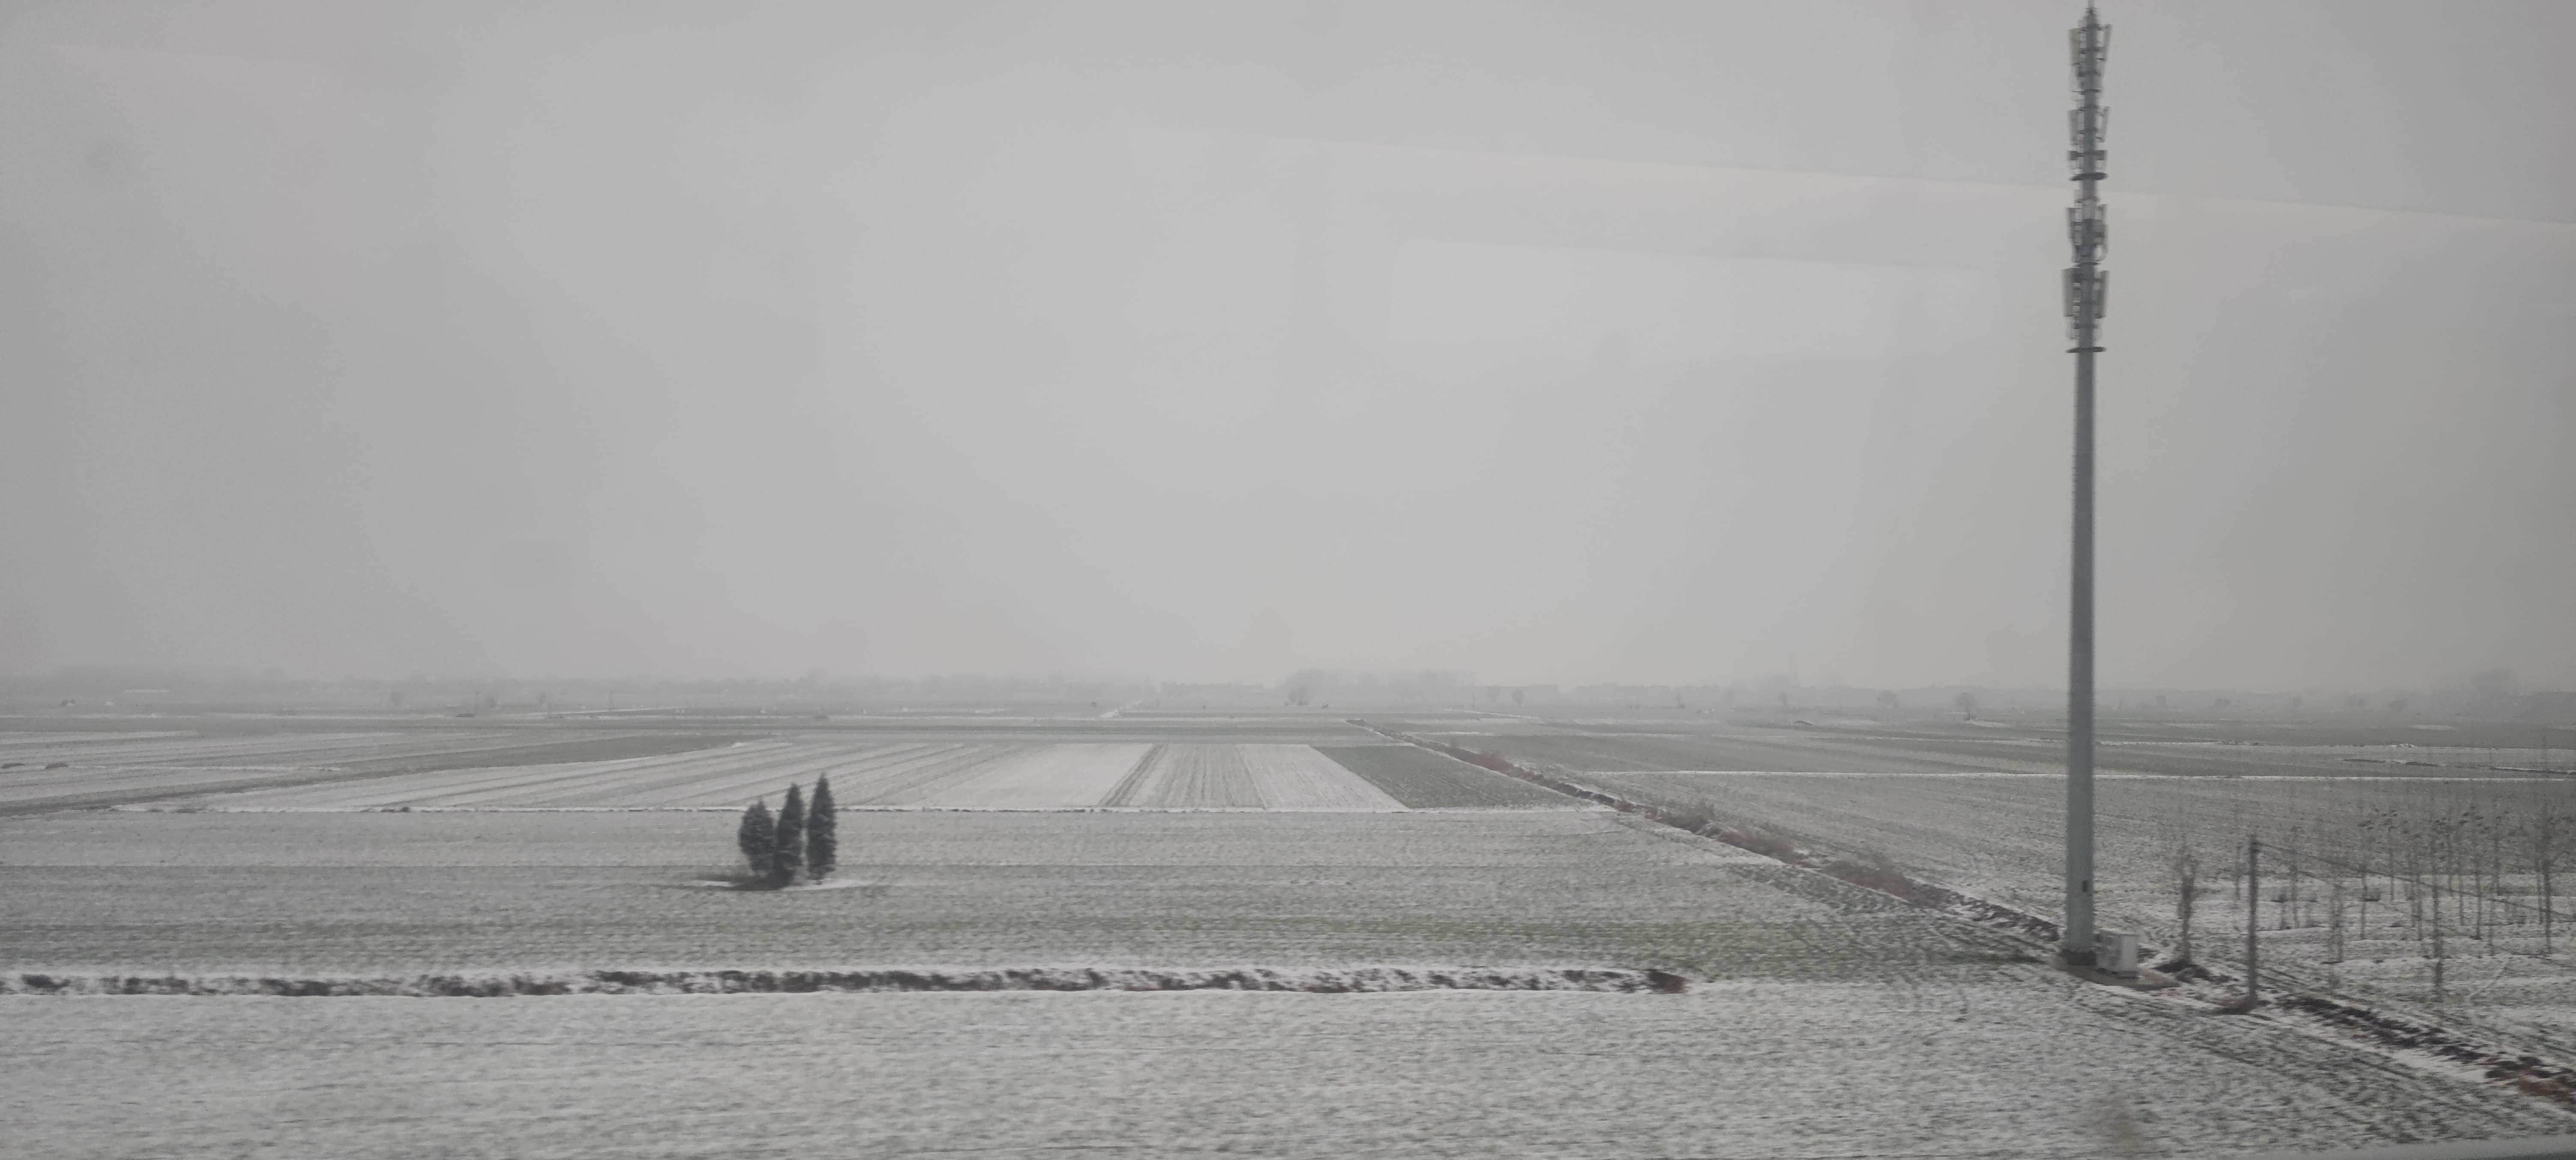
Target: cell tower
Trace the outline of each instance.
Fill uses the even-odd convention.
[[[2094,477],[2095,365],[2107,288],[2107,273],[2099,269],[2107,244],[2107,224],[2096,186],[2106,176],[2105,121],[2101,98],[2110,30],[2089,2],[2081,23],[2069,32],[2076,106],[2070,113],[2070,166],[2079,189],[2067,216],[2073,263],[2064,273],[2064,309],[2076,362],[2067,764],[2065,923],[2061,948],[2063,960],[2071,966],[2094,966],[2096,959],[2094,868]]]

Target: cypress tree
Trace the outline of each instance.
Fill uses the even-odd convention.
[[[814,881],[823,881],[836,867],[837,846],[835,805],[827,777],[818,776],[806,822],[805,861],[809,876]]]
[[[791,784],[775,823],[773,881],[780,886],[791,884],[802,868],[805,856],[805,842],[806,812],[801,789]]]
[[[749,865],[752,878],[766,881],[774,875],[775,826],[764,800],[757,800],[745,810],[738,832],[738,844]]]

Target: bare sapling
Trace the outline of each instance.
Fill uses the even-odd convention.
[[[2179,932],[2176,966],[2187,966],[2193,962],[2193,922],[2196,896],[2199,890],[2197,878],[2199,868],[2196,853],[2186,844],[2177,850],[2173,866],[2178,882],[2176,910]]]
[[[2445,990],[2446,950],[2441,919],[2441,890],[2437,880],[2432,887],[2430,937],[2431,942],[2433,1001],[2437,1004],[2444,1002]]]
[[[2546,956],[2554,953],[2552,943],[2555,900],[2553,875],[2556,834],[2560,820],[2551,801],[2544,795],[2534,825],[2534,866],[2539,894],[2542,954]]]
[[[2342,875],[2338,874],[2329,879],[2329,905],[2328,920],[2329,962],[2341,962],[2345,956],[2344,887]]]
[[[2287,850],[2285,884],[2282,890],[2273,897],[2274,902],[2281,904],[2280,916],[2278,929],[2287,930],[2304,925],[2303,916],[2299,904],[2300,860],[2295,846]],[[2293,841],[2298,838],[2294,830]]]
[[[2456,924],[2464,929],[2472,929],[2468,898],[2460,889],[2459,882],[2466,872],[2471,850],[2467,832],[2467,814],[2464,810],[2461,815],[2453,820],[2446,837],[2446,847],[2448,854],[2448,867],[2444,882],[2451,897]]]
[[[2424,927],[2426,893],[2423,869],[2426,860],[2418,846],[2411,842],[2405,849],[2408,856],[2407,868],[2406,895],[2409,906],[2409,932],[2419,949],[2419,956],[2425,940]]]
[[[2260,925],[2260,838],[2249,835],[2242,864],[2245,877],[2245,950],[2246,987],[2240,1010],[2252,1012],[2259,1005],[2260,969],[2259,943]]]

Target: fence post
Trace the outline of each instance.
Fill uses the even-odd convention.
[[[2246,973],[2246,990],[2242,1009],[2250,1014],[2259,1000],[2259,905],[2260,891],[2259,862],[2260,852],[2259,837],[2249,835],[2247,852]]]

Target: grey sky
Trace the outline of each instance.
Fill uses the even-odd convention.
[[[2067,4],[1164,4],[10,4],[0,26],[0,671],[119,661],[359,674],[1062,672],[1269,680],[1303,666],[1470,669],[1488,681],[1715,681],[1783,671],[1867,683],[2057,681],[2063,643],[2066,367],[2057,314]],[[2576,397],[2559,339],[2576,326],[2576,150],[2556,121],[2575,104],[2576,8],[2564,4],[2112,4],[2112,297],[2104,385],[2102,680],[2109,685],[2381,686],[2509,664],[2536,685],[2576,685]]]

